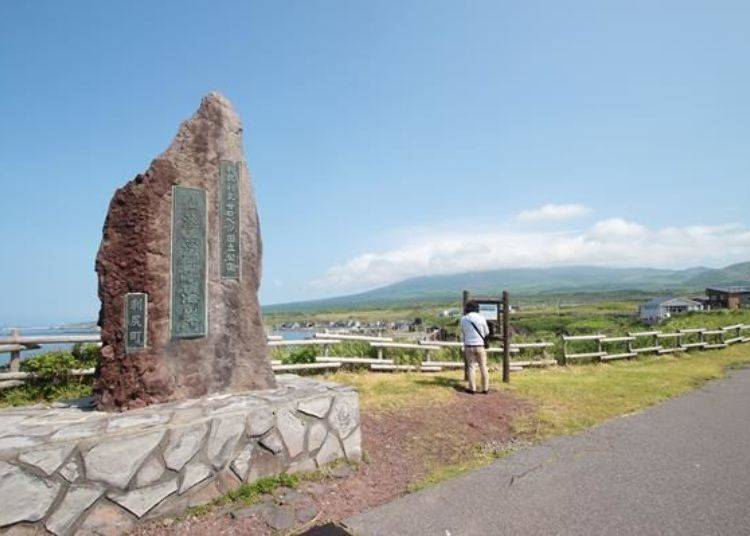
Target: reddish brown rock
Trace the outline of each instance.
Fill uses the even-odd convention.
[[[256,205],[242,147],[242,125],[230,102],[218,93],[211,93],[203,99],[197,113],[182,125],[170,147],[153,161],[149,169],[118,190],[111,201],[96,262],[101,304],[99,320],[103,345],[95,387],[95,395],[99,409],[129,409],[170,400],[199,397],[207,394],[273,388],[275,381],[267,355],[266,339],[257,296],[261,273],[261,242]],[[170,328],[172,248],[172,192],[175,185],[205,190],[207,219],[206,226],[206,336],[194,338],[173,338]],[[241,269],[239,280],[220,276],[220,214],[219,168],[221,161],[240,161],[239,202],[239,230]],[[125,352],[125,296],[128,292],[148,294],[146,348],[136,351]]]

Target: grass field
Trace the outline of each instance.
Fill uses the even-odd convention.
[[[737,345],[723,350],[693,353],[679,356],[645,356],[639,359],[603,364],[582,365],[544,370],[527,370],[512,376],[509,388],[518,395],[534,402],[539,407],[531,417],[515,423],[517,433],[534,441],[554,435],[574,433],[612,418],[638,411],[698,387],[707,381],[723,377],[728,369],[750,364],[750,345]]]
[[[646,301],[645,296],[623,297],[591,302],[592,296],[566,295],[560,297],[550,296],[542,301],[521,297],[511,302],[518,308],[511,316],[511,322],[516,338],[520,343],[542,339],[551,340],[562,334],[589,334],[594,333],[617,334],[651,328],[638,319],[638,306]],[[458,334],[458,317],[445,318],[438,315],[446,308],[459,306],[459,302],[446,302],[352,310],[293,313],[273,313],[264,317],[269,326],[283,322],[320,323],[344,320],[353,320],[362,322],[408,320],[421,319],[424,326],[435,326],[444,328],[450,333]],[[712,311],[677,316],[659,325],[657,329],[668,331],[679,328],[696,327],[714,328],[739,323],[750,323],[750,309],[735,311]]]
[[[675,356],[645,356],[634,360],[543,369],[527,369],[512,374],[510,385],[502,384],[500,373],[491,373],[492,388],[509,390],[515,394],[530,401],[538,408],[531,419],[515,423],[518,433],[530,440],[538,440],[554,435],[573,433],[617,416],[634,412],[696,388],[709,380],[723,377],[727,369],[750,364],[750,344],[732,346],[726,349]],[[351,385],[359,390],[362,408],[380,410],[417,406],[438,406],[456,396],[455,382],[462,379],[462,371],[450,371],[427,375],[415,373],[383,374],[342,372],[327,376],[330,380]]]
[[[514,419],[513,426],[515,434],[522,443],[534,443],[553,436],[575,433],[613,418],[639,411],[692,390],[710,380],[724,377],[728,369],[750,365],[750,344],[733,346],[726,349],[679,356],[647,356],[629,361],[539,369],[529,369],[513,374],[509,385],[502,384],[498,373],[492,374],[492,388],[507,390],[531,403],[534,410]],[[329,376],[331,380],[353,385],[359,390],[363,409],[367,411],[392,410],[426,406],[438,408],[457,396],[454,384],[462,379],[462,372],[451,371],[428,376],[412,373],[401,374],[339,373]],[[472,458],[457,465],[435,466],[424,480],[414,485],[415,490],[484,465],[512,451],[512,448],[489,451],[477,448]]]

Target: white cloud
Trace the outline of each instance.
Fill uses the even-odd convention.
[[[497,229],[477,233],[444,231],[426,232],[391,250],[366,253],[330,267],[324,276],[313,283],[318,291],[330,294],[363,290],[398,281],[409,277],[501,268],[575,265],[677,267],[708,265],[718,266],[750,259],[750,229],[736,225],[669,227],[654,229],[618,217],[597,222],[587,230],[575,232],[531,232]]]
[[[579,204],[547,204],[534,209],[521,211],[517,216],[517,220],[525,222],[546,221],[556,221],[575,218],[588,214],[593,211],[589,207]]]

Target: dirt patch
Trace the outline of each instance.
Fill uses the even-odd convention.
[[[513,418],[530,409],[529,404],[503,392],[493,391],[486,395],[472,395],[457,391],[451,402],[437,406],[405,408],[392,411],[362,412],[363,445],[366,461],[352,470],[335,470],[323,480],[302,482],[294,493],[284,490],[264,500],[264,504],[280,509],[314,512],[314,517],[308,522],[296,521],[293,528],[308,527],[341,520],[404,495],[412,485],[419,482],[437,467],[462,463],[473,459],[478,448],[508,444],[512,440],[510,423]],[[269,527],[269,513],[268,508],[257,508],[253,515],[233,518],[226,509],[216,510],[205,515],[178,521],[154,522],[138,529],[137,534],[192,535],[214,534],[219,535],[249,534],[258,535],[293,532],[292,528],[276,529]],[[444,381],[436,376],[425,381]],[[284,495],[295,497],[290,502]]]

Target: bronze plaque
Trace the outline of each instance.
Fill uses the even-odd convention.
[[[125,347],[126,353],[137,351],[145,348],[147,343],[147,294],[143,293],[127,293],[125,296]]]
[[[173,338],[193,338],[206,336],[207,322],[206,293],[206,197],[204,189],[173,186],[172,263],[171,332]]]
[[[240,170],[241,162],[221,161],[220,166],[220,231],[221,251],[220,274],[222,278],[240,280],[240,232],[239,219],[240,213],[239,192]]]

